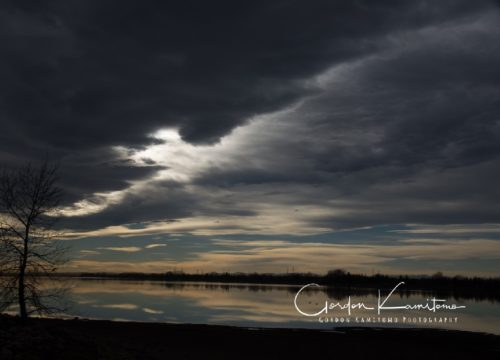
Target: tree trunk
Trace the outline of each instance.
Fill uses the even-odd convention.
[[[28,236],[24,240],[24,250],[21,259],[20,270],[19,272],[18,291],[19,315],[24,322],[28,317],[26,306],[25,291],[25,275],[27,263],[28,245]],[[26,235],[28,234],[29,228],[26,228]]]
[[[27,315],[25,296],[25,286],[24,282],[25,272],[25,265],[21,270],[19,274],[18,291],[19,313],[21,319],[26,320],[28,316]]]

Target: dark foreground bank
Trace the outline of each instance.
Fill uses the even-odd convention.
[[[400,359],[500,359],[500,336],[468,332],[422,329],[364,329],[354,328],[330,331],[279,329],[250,329],[224,326],[192,325],[73,320],[32,319],[26,324],[21,324],[17,318],[0,317],[0,360],[17,359],[208,359],[365,359],[369,358]]]

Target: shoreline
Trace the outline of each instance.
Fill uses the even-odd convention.
[[[469,359],[473,357],[492,358],[500,356],[500,335],[453,330],[423,328],[340,327],[321,330],[278,328],[251,328],[217,325],[127,322],[100,320],[30,318],[27,324],[22,324],[19,318],[1,315],[0,320],[0,359],[165,359],[169,358],[194,359],[205,357],[218,359],[282,358],[320,359],[333,357],[351,359],[379,356],[388,359],[463,359]]]
[[[212,283],[258,285],[295,286],[302,286],[312,283],[316,283],[327,288],[334,287],[340,288],[377,289],[383,288],[392,289],[397,282],[405,281],[405,291],[422,291],[452,293],[467,296],[473,295],[487,297],[494,299],[500,299],[500,277],[486,277],[440,276],[418,275],[420,276],[373,274],[375,275],[353,274],[344,271],[340,274],[290,273],[214,273],[194,274],[179,272],[151,273],[62,273],[51,274],[52,277],[63,279],[100,280],[145,281],[179,283]]]

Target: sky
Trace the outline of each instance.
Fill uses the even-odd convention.
[[[9,168],[48,156],[60,165],[60,179],[65,195],[59,225],[71,250],[67,271],[181,271],[322,272],[339,267],[357,273],[430,274],[439,271],[449,274],[500,276],[500,20],[499,1],[325,1],[129,1],[11,1],[0,4],[0,165]]]

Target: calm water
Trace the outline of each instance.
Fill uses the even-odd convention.
[[[329,329],[344,326],[387,326],[436,327],[485,332],[500,334],[500,303],[495,300],[482,300],[435,296],[441,299],[447,299],[446,304],[466,305],[466,309],[429,311],[425,310],[385,310],[379,317],[376,310],[362,309],[353,309],[351,315],[337,307],[320,316],[308,317],[300,314],[294,304],[294,298],[300,287],[265,285],[240,285],[205,283],[171,283],[147,281],[91,280],[78,279],[69,281],[71,285],[69,315],[85,318],[130,321],[137,321],[233,325],[251,327],[288,327]],[[332,289],[321,288],[299,293],[297,304],[300,310],[307,313],[316,313],[325,306],[325,302],[345,304],[351,295],[351,304],[364,303],[365,307],[377,306],[378,295],[376,291],[358,290],[343,291]],[[396,291],[387,302],[386,306],[401,306],[409,304],[424,304],[435,295],[429,293]],[[391,289],[382,290],[382,300],[386,297]],[[392,318],[393,324],[386,323],[384,319]],[[428,324],[429,316],[433,322]]]

